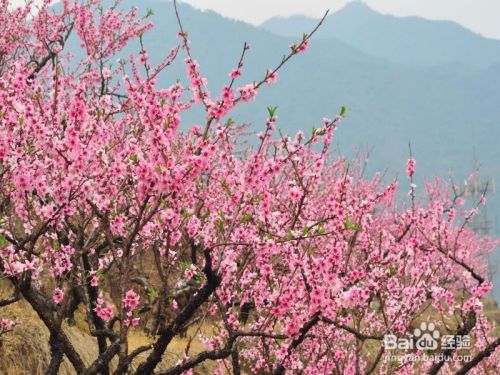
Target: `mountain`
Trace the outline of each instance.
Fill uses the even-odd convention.
[[[393,61],[410,65],[421,65],[425,66],[449,63],[460,63],[477,67],[485,67],[500,61],[500,41],[483,37],[453,22],[447,21],[431,21],[418,17],[397,17],[378,13],[363,3],[357,2],[351,2],[339,11],[328,16],[318,33],[318,38],[335,38],[366,53]],[[302,30],[309,30],[319,20],[302,16],[294,16],[286,18],[271,18],[262,24],[260,27],[277,35],[299,37]]]
[[[292,134],[301,128],[305,133],[320,125],[323,117],[333,117],[344,104],[349,108],[347,117],[340,126],[335,139],[338,149],[352,158],[359,148],[371,150],[368,173],[388,169],[388,178],[404,171],[410,142],[417,161],[417,174],[421,177],[431,178],[436,175],[447,177],[452,170],[458,183],[472,172],[475,159],[481,166],[481,174],[500,181],[500,60],[494,64],[494,51],[498,42],[479,37],[454,24],[430,21],[414,18],[397,18],[379,15],[365,7],[351,5],[342,11],[329,17],[317,38],[312,39],[308,52],[293,59],[279,73],[279,80],[273,87],[262,87],[255,102],[242,105],[232,116],[237,122],[251,124],[251,131],[262,131],[267,114],[266,106],[278,105],[279,126],[284,133]],[[189,34],[193,56],[200,62],[202,73],[208,78],[210,90],[215,95],[228,80],[228,74],[236,65],[245,41],[252,44],[238,86],[262,78],[266,70],[278,64],[296,38],[280,35],[240,22],[225,18],[213,12],[203,12],[180,3],[179,10],[184,27]],[[397,25],[402,31],[392,39],[403,40],[403,35],[411,39],[397,54],[388,47],[360,40],[368,46],[363,48],[348,39],[328,36],[332,19],[340,21],[342,14],[346,34],[351,13],[361,11],[367,18],[374,17],[379,23],[388,22],[381,30],[390,30]],[[137,4],[141,15],[151,8],[155,14],[150,19],[157,27],[144,35],[144,43],[153,61],[159,61],[178,42],[176,21],[171,2],[158,0],[124,0],[122,5],[125,9]],[[453,47],[449,51],[421,52],[416,61],[411,47],[418,35],[424,36],[433,34],[436,41],[452,38],[453,33],[454,45],[469,45],[468,50],[483,51],[483,57],[463,52],[453,61]],[[165,87],[186,76],[181,57],[159,77],[158,86]],[[195,111],[182,118],[184,128],[203,123],[204,119],[200,112]],[[488,215],[493,219],[500,214],[500,200],[497,195],[489,198]],[[70,47],[76,54],[83,53],[74,40]],[[500,275],[496,275],[497,297],[500,301]],[[124,57],[137,49],[132,45],[123,52]],[[488,63],[484,45],[492,45]],[[311,28],[304,24],[292,30],[306,31]],[[374,44],[375,53],[368,48],[370,43]]]

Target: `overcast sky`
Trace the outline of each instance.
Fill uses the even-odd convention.
[[[380,12],[402,16],[417,15],[430,19],[447,20],[452,20],[483,35],[500,39],[500,0],[365,0],[366,4]],[[202,9],[211,9],[226,16],[246,21],[258,25],[268,18],[278,15],[285,16],[295,14],[305,14],[311,16],[320,17],[327,8],[333,11],[338,10],[346,4],[348,0],[182,0]]]
[[[474,31],[489,37],[500,39],[500,0],[365,0],[366,4],[380,12],[402,16],[417,15],[430,19],[447,20],[453,20]],[[320,17],[326,9],[336,11],[345,5],[349,0],[181,0],[201,9],[211,9],[225,16],[245,21],[257,25],[273,16],[286,16],[294,14],[303,14],[316,17]],[[22,4],[25,0],[10,0],[14,4]],[[139,5],[141,0],[136,0]]]

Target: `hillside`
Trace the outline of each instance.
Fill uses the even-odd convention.
[[[393,61],[410,65],[430,66],[449,63],[459,63],[476,67],[486,67],[500,61],[500,41],[483,37],[451,21],[432,21],[417,17],[396,17],[378,13],[363,3],[351,2],[339,11],[329,16],[318,34],[318,38],[336,38],[371,55],[389,59]],[[278,35],[298,37],[301,30],[308,29],[317,23],[316,19],[298,15],[286,18],[272,18],[263,23],[260,27]]]

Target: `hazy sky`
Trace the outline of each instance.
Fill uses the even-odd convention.
[[[411,15],[417,15],[431,19],[443,19],[456,21],[466,27],[484,35],[500,39],[500,0],[364,0],[367,5],[381,12],[402,16]],[[182,0],[199,8],[210,9],[227,16],[255,24],[259,24],[272,16],[279,15],[304,14],[317,17],[321,16],[326,9],[333,11],[338,10],[346,4],[348,0]]]
[[[466,27],[486,36],[500,39],[500,0],[364,0],[368,5],[380,12],[402,16],[411,15],[417,15],[431,19],[443,19],[456,21]],[[349,0],[181,0],[201,9],[211,9],[228,17],[246,21],[256,25],[273,16],[285,16],[295,14],[305,14],[310,16],[319,17],[328,9],[336,11],[346,4]],[[24,0],[10,0],[14,4],[22,4]],[[139,5],[141,0],[136,0]]]

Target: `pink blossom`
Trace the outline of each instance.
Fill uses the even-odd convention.
[[[413,176],[415,171],[416,161],[414,158],[410,157],[407,162],[406,172],[408,177],[412,177]]]
[[[64,296],[64,292],[63,290],[59,288],[55,288],[53,296],[53,300],[56,304],[60,304],[63,300]]]
[[[268,70],[267,69],[265,81],[268,85],[271,85],[277,82],[278,78],[278,74],[276,71]]]
[[[212,305],[209,310],[209,312],[212,316],[216,314],[217,310],[217,306],[216,305]]]
[[[97,276],[93,276],[90,283],[92,285],[90,286],[97,287],[99,284],[99,277]]]
[[[106,322],[109,322],[113,316],[113,310],[112,306],[108,305],[103,307],[102,305],[97,305],[94,309],[94,310],[99,318]]]
[[[177,310],[178,308],[178,304],[176,300],[174,299],[173,298],[171,305],[172,309]]]
[[[308,48],[309,44],[309,39],[304,39],[302,42],[297,45],[298,44],[292,44],[290,47],[293,51],[297,53],[301,53],[305,52]]]
[[[139,303],[140,296],[137,294],[132,290],[128,290],[125,294],[125,298],[122,300],[124,304],[125,308],[126,308],[131,311],[136,309]]]
[[[241,99],[244,101],[250,101],[254,99],[257,94],[257,91],[254,84],[252,83],[253,84],[248,84],[245,86],[238,88],[238,90],[240,94]]]
[[[97,299],[97,303],[95,308],[94,309],[98,317],[107,322],[110,321],[113,316],[113,308],[110,304],[106,304],[103,298],[102,293],[100,293],[98,298]]]
[[[229,77],[230,75],[230,78],[234,79],[240,76],[241,76],[241,72],[239,68],[238,69],[234,69],[230,72]]]
[[[14,321],[6,318],[2,318],[0,321],[0,333],[2,333],[2,331],[9,331],[13,329],[16,325],[20,324],[20,320]]]

